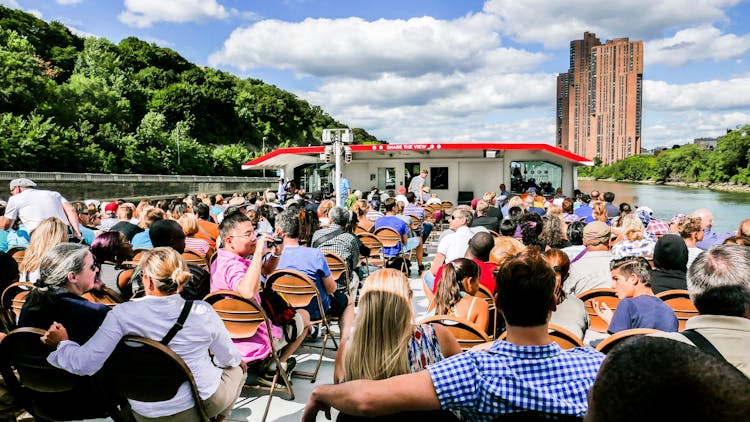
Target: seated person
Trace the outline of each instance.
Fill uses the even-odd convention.
[[[750,420],[750,379],[721,359],[702,352],[691,346],[672,340],[647,336],[638,336],[624,342],[609,352],[591,389],[589,411],[584,420],[592,422],[659,421],[743,421]]]
[[[96,237],[90,249],[99,268],[99,278],[105,286],[119,293],[121,293],[117,283],[119,273],[124,270],[123,263],[133,258],[134,254],[133,250],[125,235],[119,231],[110,231],[101,234]]]
[[[555,293],[557,300],[557,308],[552,314],[550,323],[561,327],[577,335],[579,339],[583,339],[586,332],[590,324],[589,316],[582,301],[573,295],[566,294],[562,288],[563,283],[567,278],[569,274],[570,260],[567,254],[559,249],[550,249],[544,252],[545,257],[550,266],[555,270],[556,276],[556,284]]]
[[[595,300],[591,304],[599,317],[609,324],[608,333],[613,334],[627,329],[638,328],[650,328],[675,333],[678,329],[678,321],[673,310],[660,299],[655,297],[651,289],[652,270],[648,262],[642,257],[627,257],[613,260],[610,264],[614,290],[620,300],[614,313],[605,302],[600,303]]]
[[[371,274],[364,283],[353,328],[345,347],[340,347],[337,356],[334,378],[336,382],[359,379],[383,379],[402,374],[417,372],[424,369],[429,365],[461,352],[460,347],[453,335],[444,327],[438,324],[413,324],[414,314],[412,303],[412,293],[409,285],[409,281],[403,273],[394,269],[381,269]]]
[[[319,309],[317,301],[313,300],[304,308],[309,314],[310,320],[317,320],[321,318],[321,312],[325,312],[328,316],[340,317],[339,324],[341,328],[341,333],[348,333],[354,316],[354,303],[345,292],[337,289],[337,283],[333,278],[324,255],[320,250],[299,245],[299,220],[293,211],[287,210],[278,215],[276,219],[276,225],[277,235],[283,239],[283,250],[277,266],[278,269],[289,269],[299,271],[308,276],[316,285],[320,294],[323,310]]]
[[[42,339],[56,350],[49,355],[48,360],[52,365],[77,375],[92,375],[100,370],[123,336],[136,335],[162,341],[175,324],[184,307],[189,306],[190,310],[182,328],[166,344],[181,357],[192,373],[209,417],[215,417],[219,420],[230,414],[246,377],[246,368],[233,344],[223,323],[210,305],[201,301],[187,302],[177,293],[184,282],[190,277],[179,254],[171,248],[162,247],[146,252],[139,264],[147,296],[139,300],[126,302],[114,307],[92,338],[83,344],[70,340],[65,326],[58,323],[52,324]],[[173,398],[162,402],[129,401],[137,421],[170,416],[174,420],[190,420],[195,417],[195,403],[185,384]]]
[[[186,236],[185,243],[187,248],[191,249],[206,257],[210,257],[214,252],[214,251],[208,241],[196,237],[196,235],[200,229],[198,218],[193,214],[187,213],[180,216],[181,217],[177,220]]]
[[[24,258],[19,265],[19,281],[24,282],[36,282],[40,277],[40,263],[44,255],[54,246],[68,241],[68,226],[61,220],[55,217],[51,217],[41,221],[41,222],[31,235],[30,241],[25,253]]]
[[[389,227],[395,230],[401,236],[401,240],[397,245],[383,248],[383,255],[386,257],[391,257],[399,255],[404,247],[407,243],[408,237],[410,230],[406,222],[405,222],[397,216],[398,212],[398,204],[394,198],[388,198],[383,204],[386,214],[376,220],[374,226],[375,230],[381,227]]]
[[[224,246],[217,252],[217,256],[211,267],[211,275],[210,288],[212,292],[220,290],[232,290],[247,298],[253,298],[260,304],[261,277],[271,273],[275,270],[284,245],[269,243],[274,238],[263,233],[260,238],[256,237],[252,223],[244,214],[238,212],[226,214],[219,227]],[[309,313],[304,310],[297,310],[295,317],[296,338],[291,338],[289,331],[286,336],[279,327],[271,325],[271,333],[267,332],[264,324],[260,325],[255,335],[249,338],[234,340],[235,346],[239,351],[244,362],[256,362],[267,358],[272,351],[269,342],[270,338],[280,352],[280,358],[288,374],[295,367],[296,361],[291,355],[304,340],[309,322]],[[266,381],[272,380],[277,369],[274,362],[260,378]],[[285,337],[290,337],[290,342]]]
[[[68,328],[70,338],[75,342],[83,343],[93,336],[104,320],[110,308],[103,304],[91,302],[81,296],[87,291],[94,288],[98,268],[91,253],[85,245],[69,243],[61,243],[49,250],[42,258],[40,266],[42,276],[37,283],[38,287],[29,293],[19,315],[19,326],[46,329],[54,322],[59,322]]]
[[[165,214],[163,210],[159,208],[152,208],[145,212],[145,217],[141,218],[139,226],[145,230],[134,235],[131,242],[133,248],[149,248],[154,247],[148,234],[151,227],[154,222],[165,219]]]
[[[458,410],[466,420],[492,420],[504,414],[533,413],[541,417],[582,417],[588,409],[587,393],[593,383],[604,355],[588,348],[561,349],[548,335],[548,323],[551,312],[556,308],[554,272],[537,250],[532,247],[521,255],[506,260],[497,273],[497,304],[508,326],[507,341],[497,340],[489,344],[489,350],[472,350],[450,357],[416,373],[400,375],[382,380],[355,380],[336,385],[319,386],[310,394],[302,421],[313,422],[319,410],[328,412],[332,406],[346,414],[360,416],[381,416],[405,411],[444,410]]]
[[[457,317],[477,325],[482,331],[486,331],[489,320],[489,308],[487,302],[475,296],[478,290],[478,281],[480,277],[480,268],[473,260],[465,258],[459,258],[451,262],[444,264],[441,273],[441,280],[427,316],[438,315],[449,315]]]

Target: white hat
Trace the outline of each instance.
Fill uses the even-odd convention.
[[[11,190],[17,187],[37,187],[36,183],[31,180],[27,178],[18,178],[12,180],[9,185]]]
[[[650,208],[646,206],[640,206],[642,207],[638,207],[635,212],[637,213],[640,211],[644,211],[650,215],[654,214],[653,213],[653,210]]]

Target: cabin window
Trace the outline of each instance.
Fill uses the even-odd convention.
[[[434,190],[435,189],[449,189],[449,171],[448,167],[431,167],[429,171],[430,183],[430,188]]]
[[[535,187],[537,191],[546,194],[553,194],[557,188],[562,187],[562,167],[556,164],[544,161],[513,161],[510,163],[511,185],[511,191],[516,192],[525,192],[531,187]]]
[[[392,167],[388,168],[378,168],[377,176],[378,182],[378,188],[383,191],[388,190],[396,190],[396,169]]]

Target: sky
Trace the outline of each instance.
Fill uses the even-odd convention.
[[[642,146],[648,148],[686,143],[697,137],[718,137],[737,126],[750,123],[750,2],[738,0],[523,0],[389,0],[367,1],[333,0],[0,0],[0,4],[30,12],[46,21],[59,20],[78,35],[104,37],[116,43],[129,35],[173,49],[194,63],[221,69],[243,78],[257,78],[291,92],[313,104],[319,105],[338,121],[364,130],[390,143],[442,142],[540,142],[553,144],[555,129],[556,75],[569,69],[569,41],[582,38],[584,31],[594,32],[602,40],[625,37],[645,41]]]

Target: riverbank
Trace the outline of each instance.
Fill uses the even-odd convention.
[[[609,178],[610,179],[598,179],[591,177],[578,177],[578,180],[610,182],[642,184],[649,185],[661,185],[690,188],[703,189],[707,189],[724,192],[733,192],[750,193],[750,185],[741,185],[729,183],[716,183],[712,184],[707,182],[695,182],[691,183],[687,182],[662,182],[651,180],[617,180]]]

